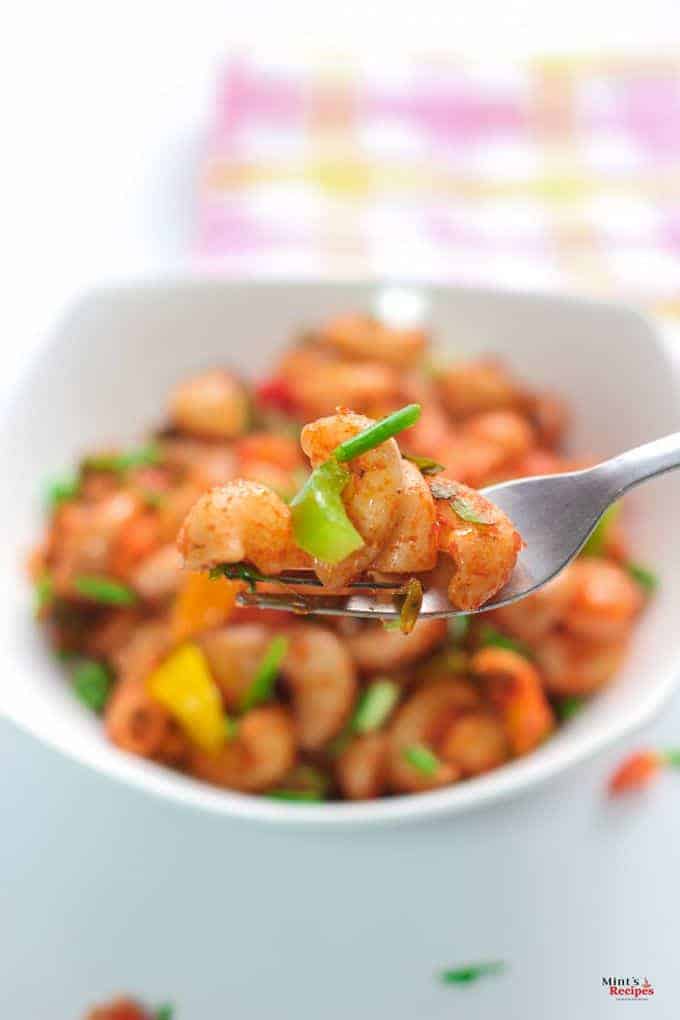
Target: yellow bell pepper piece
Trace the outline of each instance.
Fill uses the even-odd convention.
[[[147,679],[148,692],[169,711],[182,727],[192,741],[205,750],[217,752],[226,740],[226,723],[219,689],[211,674],[206,660],[200,649],[194,643],[186,643],[175,650]]]
[[[174,603],[172,615],[172,630],[175,641],[179,643],[221,624],[227,621],[233,611],[237,594],[244,585],[223,577],[212,580],[206,573],[195,572],[187,575]]]

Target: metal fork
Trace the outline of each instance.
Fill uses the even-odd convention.
[[[506,482],[482,490],[483,494],[506,513],[515,524],[526,544],[508,584],[491,600],[474,612],[485,612],[515,602],[546,584],[578,554],[605,510],[632,487],[680,466],[680,432],[628,451],[588,469]],[[390,620],[400,618],[399,584],[376,583],[368,581],[354,582],[343,595],[319,593],[321,582],[309,571],[279,575],[274,582],[295,588],[302,586],[311,590],[301,593],[289,590],[278,593],[253,591],[239,595],[240,604],[304,613]],[[425,589],[420,618],[449,618],[465,614],[451,607],[445,590],[432,587]]]

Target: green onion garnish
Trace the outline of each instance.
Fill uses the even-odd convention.
[[[494,523],[492,511],[476,510],[469,501],[460,497],[458,497],[450,501],[451,509],[464,521],[480,525],[489,525]]]
[[[447,632],[449,640],[455,644],[459,644],[463,642],[469,632],[470,624],[470,615],[458,615],[447,620]]]
[[[411,766],[425,776],[430,777],[436,773],[440,765],[439,759],[430,749],[425,746],[420,744],[416,744],[405,748],[403,751],[403,757]]]
[[[50,509],[55,509],[63,503],[74,499],[78,496],[80,488],[80,481],[74,476],[67,476],[60,479],[56,479],[48,484],[46,494],[46,503]]]
[[[174,1007],[169,1004],[162,1004],[155,1012],[154,1020],[172,1020],[174,1012]]]
[[[659,753],[664,763],[672,767],[680,767],[680,750],[676,749],[669,749]]]
[[[428,476],[436,475],[445,470],[445,466],[430,458],[406,454],[402,453],[402,457],[415,465],[420,470],[423,475]]]
[[[362,694],[350,724],[351,731],[358,734],[365,734],[376,730],[386,721],[399,699],[400,689],[398,685],[392,681],[386,680],[376,680],[367,687]]]
[[[421,416],[421,407],[417,404],[410,404],[387,416],[341,444],[334,451],[333,456],[337,461],[344,462],[351,460],[373,449],[402,431],[412,426]]]
[[[392,632],[401,631],[401,623],[400,619],[388,619],[382,618],[380,621],[384,630],[388,632]]]
[[[652,593],[659,586],[659,579],[653,572],[639,564],[630,562],[626,566],[626,570],[636,583],[648,593]]]
[[[251,591],[255,591],[255,586],[257,582],[270,580],[275,580],[275,578],[267,577],[248,564],[243,562],[232,564],[219,564],[210,569],[209,574],[210,579],[214,580],[224,577],[234,580],[241,580],[247,583]]]
[[[461,984],[473,982],[484,976],[502,973],[505,969],[505,964],[501,961],[492,961],[483,963],[471,964],[461,967],[453,969],[445,970],[440,973],[440,979],[445,983],[457,983]]]
[[[74,580],[74,587],[79,593],[97,602],[108,605],[127,606],[135,604],[137,597],[134,591],[122,583],[107,577],[81,575]]]
[[[363,539],[349,518],[341,497],[342,492],[350,479],[350,471],[332,457],[314,470],[303,487],[290,502],[292,526],[296,544],[323,563],[332,564],[339,563],[364,545]]]
[[[149,445],[118,454],[109,454],[93,455],[85,459],[83,463],[84,468],[96,471],[105,471],[123,474],[130,470],[140,467],[157,465],[161,460],[161,452],[158,446],[154,444]]]
[[[321,792],[312,790],[300,790],[281,788],[268,791],[268,796],[274,799],[301,802],[321,802],[323,799]]]
[[[35,613],[39,614],[45,611],[52,602],[54,595],[54,584],[51,575],[45,571],[36,580],[34,589],[35,595]]]
[[[483,647],[497,647],[513,651],[526,658],[532,658],[532,652],[528,645],[521,641],[505,634],[488,624],[484,624],[481,628],[480,633],[480,645]]]
[[[418,619],[423,599],[423,592],[422,583],[417,578],[411,578],[407,583],[400,612],[399,623],[400,630],[404,634],[409,634],[413,629]]]
[[[238,721],[225,714],[224,719],[224,725],[225,737],[228,742],[236,738],[238,734]]]
[[[241,699],[241,707],[243,711],[248,711],[257,705],[267,701],[271,694],[283,660],[289,647],[289,640],[283,635],[277,635],[271,642],[267,649],[250,686]]]
[[[621,502],[617,502],[605,510],[585,544],[581,550],[582,554],[590,556],[602,556],[611,530],[620,515],[622,506]]]
[[[94,660],[82,660],[75,666],[72,676],[73,687],[76,694],[81,701],[93,711],[99,713],[105,708],[111,685],[111,678],[107,669],[100,663]]]
[[[561,721],[567,721],[580,712],[586,706],[586,699],[579,696],[568,696],[561,699],[557,705],[557,714]]]

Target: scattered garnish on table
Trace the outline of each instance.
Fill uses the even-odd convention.
[[[457,968],[442,970],[438,976],[442,982],[446,984],[466,984],[474,982],[484,977],[503,973],[506,969],[506,964],[502,961],[491,961],[465,965]]]
[[[630,755],[620,764],[611,777],[608,785],[609,791],[612,795],[644,789],[649,786],[666,767],[680,768],[680,750],[670,750],[660,751],[648,749],[635,752]]]

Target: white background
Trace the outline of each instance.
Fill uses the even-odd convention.
[[[621,747],[522,801],[438,825],[353,835],[303,835],[231,823],[153,801],[86,772],[5,725],[0,728],[0,818],[0,1017],[15,1020],[76,1020],[85,1004],[121,989],[178,1002],[178,1020],[273,1018],[538,1018],[600,1018],[624,1008],[601,988],[601,975],[647,975],[657,988],[654,1000],[625,1007],[669,1018],[677,1016],[678,835],[680,777],[668,776],[646,797],[608,804],[602,789]],[[186,250],[191,230],[192,173],[220,55],[245,47],[283,54],[359,53],[392,59],[410,49],[492,58],[551,52],[678,51],[680,22],[677,0],[472,3],[321,3],[90,3],[24,3],[2,20],[2,245],[5,267],[0,314],[4,388],[12,379],[37,336],[71,294],[92,279],[172,263]],[[441,988],[432,975],[441,966],[490,957],[508,961],[507,975],[465,988]],[[660,720],[633,744],[680,745],[680,700]]]

